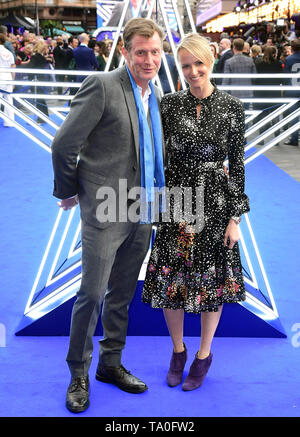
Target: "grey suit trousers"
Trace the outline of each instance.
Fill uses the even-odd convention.
[[[149,248],[152,226],[151,224],[125,223],[112,223],[108,228],[100,229],[83,222],[81,231],[82,243],[82,279],[81,286],[77,294],[77,298],[73,306],[69,346],[67,361],[72,377],[87,375],[91,363],[93,347],[93,338],[103,302],[102,314],[103,338],[100,343],[99,363],[108,366],[119,366],[121,362],[121,352],[125,345],[128,322],[128,307],[134,295],[139,274],[142,264]]]

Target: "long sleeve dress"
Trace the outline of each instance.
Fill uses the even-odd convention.
[[[249,201],[244,191],[244,133],[245,129],[243,105],[238,99],[214,87],[211,95],[201,100],[192,95],[189,89],[164,96],[161,102],[162,121],[168,156],[166,175],[166,185],[169,190],[175,187],[193,187],[193,212],[197,203],[196,188],[200,187],[203,194],[203,219],[202,229],[195,231],[195,226],[182,220],[171,220],[159,223],[144,282],[142,301],[156,308],[183,309],[187,312],[198,313],[202,311],[217,311],[219,306],[226,302],[231,303],[245,300],[245,290],[238,243],[231,249],[224,247],[225,231],[231,217],[240,216],[249,210]],[[227,156],[229,164],[229,180],[225,173],[223,164]],[[197,107],[200,103],[201,107],[200,115],[197,119]]]

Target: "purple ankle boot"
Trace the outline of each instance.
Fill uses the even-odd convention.
[[[182,352],[176,353],[173,351],[170,363],[170,367],[167,376],[167,382],[170,387],[174,387],[180,384],[182,380],[183,372],[185,364],[187,360],[187,350],[185,344],[184,345],[184,351]]]
[[[182,386],[183,391],[190,391],[195,389],[201,386],[208,371],[212,361],[212,355],[210,352],[209,356],[204,359],[199,359],[196,354],[195,358],[191,366],[187,377]]]

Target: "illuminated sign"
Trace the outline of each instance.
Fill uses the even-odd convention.
[[[233,12],[207,22],[206,27],[206,32],[222,32],[226,27],[238,26],[242,23],[248,24],[257,23],[264,21],[273,21],[282,18],[287,18],[300,11],[300,7],[299,0],[278,0],[249,10],[238,12]]]

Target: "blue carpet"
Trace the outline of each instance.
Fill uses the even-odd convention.
[[[123,364],[148,384],[149,391],[141,395],[134,395],[122,392],[113,386],[95,381],[94,376],[97,360],[97,337],[95,337],[95,351],[90,373],[91,381],[91,407],[81,416],[88,417],[190,417],[253,416],[296,417],[300,415],[299,391],[300,340],[293,328],[299,330],[299,285],[300,281],[299,260],[300,231],[299,227],[300,205],[299,199],[300,185],[270,162],[267,158],[262,156],[246,167],[246,191],[251,200],[251,221],[278,309],[280,318],[287,335],[287,339],[261,338],[215,338],[213,345],[214,361],[202,388],[190,393],[183,392],[180,386],[172,389],[167,386],[165,379],[171,352],[170,338],[164,336],[128,337]],[[57,214],[56,199],[52,197],[52,172],[50,155],[13,129],[4,129],[0,123],[0,132],[2,156],[0,162],[1,229],[0,256],[1,278],[0,332],[6,331],[0,342],[0,415],[14,417],[65,417],[74,416],[64,408],[65,393],[69,380],[69,375],[65,360],[68,343],[68,337],[16,337],[15,333],[23,312],[46,244]],[[189,354],[186,372],[198,347],[198,338],[189,336],[186,340]]]

